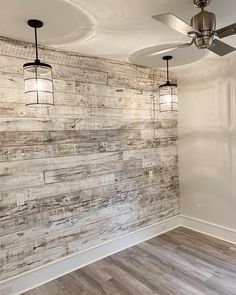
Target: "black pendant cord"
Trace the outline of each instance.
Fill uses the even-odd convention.
[[[167,59],[167,83],[169,83],[169,59]]]
[[[37,28],[36,27],[34,28],[35,34],[35,42],[36,56],[36,62],[39,62],[38,53],[38,45],[37,32]]]
[[[43,27],[43,22],[39,20],[34,19],[30,19],[29,21],[28,19],[28,25],[33,28],[34,28],[35,42],[36,58],[35,62],[38,64],[40,63],[38,52],[38,42],[37,29]]]
[[[34,27],[35,37],[35,43],[36,57],[36,61],[35,59],[36,64],[40,63],[39,59],[38,58],[38,44],[37,33],[37,29],[38,28]],[[36,86],[38,83],[38,74],[36,66],[35,68],[35,72]],[[38,88],[36,92],[37,96],[37,104],[39,104],[39,95]]]
[[[167,80],[165,85],[170,85],[171,84],[169,80],[169,60],[170,60],[174,57],[170,56],[164,56],[163,59],[164,60],[166,61],[167,67]]]

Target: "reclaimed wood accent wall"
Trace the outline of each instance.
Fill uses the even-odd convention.
[[[1,38],[0,43],[0,134],[1,138],[0,173],[0,279],[4,279],[40,266],[60,258],[117,237],[175,215],[179,213],[177,144],[177,114],[159,114],[158,109],[158,86],[165,81],[165,72],[150,69],[124,63],[41,47],[40,52],[41,60],[50,63],[53,67],[55,94],[55,107],[30,108],[25,106],[24,84],[21,66],[26,62],[34,59],[34,49],[32,44]]]

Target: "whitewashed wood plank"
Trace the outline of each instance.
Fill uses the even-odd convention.
[[[162,83],[164,83],[164,78],[162,82],[159,80],[157,84],[157,82],[155,79],[145,79],[137,77],[134,75],[126,77],[125,75],[111,74],[109,74],[108,77],[108,85],[118,87],[124,87],[130,89],[134,88],[132,89],[151,91],[155,92]],[[158,85],[158,83],[159,83],[161,84]]]
[[[23,160],[7,162],[2,162],[0,166],[0,175],[7,175],[24,173],[41,172],[48,170],[68,168],[72,168],[82,164],[82,166],[89,165],[96,165],[108,162],[122,160],[123,156],[122,152],[118,152],[98,153],[93,153],[85,154],[70,156],[68,155],[63,157],[45,158],[29,160]]]
[[[23,188],[27,187],[26,188],[34,186],[42,185],[44,182],[43,174],[25,174],[27,175],[22,174],[24,175],[12,176],[1,176],[0,179],[0,187],[1,191],[13,190],[16,189]]]
[[[86,143],[64,144],[49,144],[29,146],[4,147],[0,147],[0,161],[11,161],[26,160],[30,159],[60,157],[73,155],[82,154],[95,153],[101,151],[105,151],[105,149],[101,148],[99,142],[84,142]]]
[[[9,118],[0,118],[0,132],[3,131],[41,131],[80,130],[107,130],[122,129],[120,130],[129,129],[156,129],[159,125],[159,121],[147,120],[124,120],[118,117],[110,117],[104,118],[105,117],[96,118],[58,118],[48,118]]]
[[[141,140],[141,130],[118,130],[98,130],[94,131],[92,130],[88,131],[84,130],[54,131],[4,131],[0,132],[1,144],[2,147],[31,146],[48,144],[67,143],[72,143],[99,142],[106,143],[124,141],[134,141]]]

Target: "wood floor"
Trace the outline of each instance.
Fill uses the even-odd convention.
[[[215,294],[224,295],[236,295],[236,246],[199,233],[183,228],[179,228],[148,241],[99,261],[47,284],[26,293],[24,295],[149,295],[153,294],[164,295],[177,295],[181,294],[188,295],[211,295]]]

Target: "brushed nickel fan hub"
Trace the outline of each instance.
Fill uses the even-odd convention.
[[[208,48],[211,46],[214,39],[216,26],[216,18],[214,13],[203,10],[201,12],[194,16],[191,20],[191,26],[195,29],[201,33],[194,38],[194,42],[197,47],[200,48]]]
[[[214,32],[216,29],[216,18],[214,13],[206,11],[202,11],[196,15],[192,17],[191,22],[191,26],[195,29],[201,32],[201,33],[205,31]]]
[[[194,0],[194,6],[201,8],[203,8],[211,4],[211,0]]]

